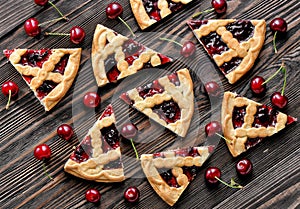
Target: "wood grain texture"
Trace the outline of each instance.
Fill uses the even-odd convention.
[[[184,139],[178,138],[174,135],[114,98],[120,88],[133,85],[130,79],[98,89],[93,76],[90,56],[92,39],[95,27],[99,23],[111,28],[124,35],[130,36],[130,33],[120,21],[106,19],[105,8],[110,1],[96,0],[62,0],[53,2],[69,18],[69,22],[61,21],[43,26],[41,31],[68,32],[72,26],[78,25],[86,29],[86,40],[79,46],[83,48],[81,65],[76,81],[67,94],[52,111],[46,113],[20,76],[7,61],[3,55],[0,56],[0,85],[7,80],[14,80],[20,87],[19,97],[13,100],[9,109],[5,109],[7,98],[0,94],[0,151],[1,155],[0,168],[0,208],[158,208],[170,208],[155,193],[145,178],[139,165],[135,160],[130,143],[122,141],[125,168],[126,182],[109,184],[90,182],[71,176],[63,171],[63,166],[72,151],[72,147],[77,145],[107,105],[112,102],[118,111],[117,117],[120,124],[128,118],[138,124],[139,134],[136,145],[140,154],[196,144],[205,143],[204,125],[212,119],[219,120],[220,101],[211,101],[204,93],[202,84],[213,78],[221,84],[224,91],[233,91],[259,102],[270,104],[269,96],[275,91],[281,91],[284,76],[278,75],[268,83],[268,91],[264,97],[254,97],[249,88],[249,81],[256,74],[267,78],[275,72],[284,60],[287,68],[287,86],[285,92],[289,99],[289,105],[283,112],[299,118],[300,108],[299,103],[300,29],[299,20],[300,2],[296,0],[229,0],[227,13],[221,17],[213,13],[206,14],[204,18],[264,19],[269,23],[274,17],[282,17],[288,22],[288,32],[277,40],[278,53],[274,54],[272,43],[273,33],[267,28],[265,44],[252,70],[234,85],[230,85],[218,71],[201,46],[197,43],[197,53],[195,59],[184,59],[179,57],[179,49],[176,45],[160,41],[159,37],[173,38],[180,41],[191,40],[198,43],[186,23],[193,13],[210,8],[210,1],[195,0],[182,11],[175,14],[144,32],[140,31],[130,9],[129,0],[118,0],[124,7],[123,17],[137,35],[137,40],[146,45],[176,58],[175,62],[169,65],[163,70],[148,76],[150,80],[187,66],[191,71],[194,82],[195,102],[195,113],[188,136]],[[300,147],[300,128],[299,123],[294,124],[272,137],[265,140],[258,146],[237,158],[232,158],[224,142],[220,142],[214,153],[204,166],[173,208],[298,208],[300,201],[299,187],[300,171],[299,161]],[[14,48],[41,48],[78,47],[70,42],[67,37],[47,37],[42,35],[37,38],[28,37],[23,30],[23,23],[30,17],[36,17],[41,23],[58,17],[58,13],[50,6],[42,7],[35,5],[33,1],[14,1],[10,0],[1,2],[0,13],[0,50]],[[214,189],[206,187],[203,176],[207,166],[218,166],[222,171],[222,179],[229,182],[231,177],[246,187],[242,190],[231,189],[221,185]],[[33,158],[33,148],[40,143],[46,143],[52,148],[52,158],[47,164],[47,170],[54,177],[54,181],[49,181],[43,172],[42,163]],[[242,179],[238,178],[234,169],[237,161],[244,156],[253,161],[254,171],[250,178]],[[82,103],[82,97],[86,91],[97,91],[102,97],[101,106],[95,110],[87,110]],[[64,122],[73,125],[76,133],[70,142],[63,141],[56,134],[56,128]],[[123,191],[130,186],[137,186],[142,194],[139,203],[132,205],[123,200]],[[95,205],[87,202],[84,196],[86,189],[96,187],[102,193],[101,204]]]

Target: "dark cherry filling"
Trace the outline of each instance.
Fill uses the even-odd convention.
[[[257,106],[257,111],[255,115],[254,116],[254,120],[252,126],[253,127],[259,128],[260,127],[266,127],[266,128],[270,126],[275,127],[275,126],[277,122],[277,116],[279,112],[276,110],[272,108],[265,105],[263,105],[258,107]]]
[[[234,70],[242,61],[243,59],[239,57],[236,57],[232,58],[229,62],[225,62],[224,64],[219,67],[221,71],[225,74],[227,74]]]
[[[114,53],[110,55],[109,55],[105,61],[104,63],[105,67],[106,71],[107,70],[106,74],[109,81],[110,82],[116,82],[118,77],[120,73],[120,72],[117,68],[117,61],[115,59],[115,53]]]
[[[39,50],[27,50],[25,54],[21,56],[21,58],[20,63],[25,66],[29,65],[29,66],[33,67],[37,67],[42,68],[43,63],[48,60],[52,52],[48,49],[43,49]]]
[[[164,91],[163,87],[159,84],[158,80],[156,80],[151,83],[147,84],[144,86],[138,87],[137,90],[140,96],[145,99],[146,97],[150,97],[156,94],[164,92]]]
[[[180,156],[184,157],[189,156],[193,157],[200,156],[198,152],[197,148],[191,147],[183,149],[175,150],[175,156]]]
[[[108,164],[104,165],[103,169],[105,170],[114,169],[122,168],[122,163],[120,158],[114,161],[109,162]]]
[[[156,105],[152,108],[153,112],[157,113],[160,117],[162,119],[168,124],[171,123],[173,123],[180,119],[181,115],[181,111],[177,103],[172,100],[168,100],[170,101],[165,101],[161,104]]]
[[[246,20],[240,20],[233,22],[226,26],[226,29],[233,34],[233,37],[237,39],[240,42],[246,41],[252,37],[254,33],[254,27],[250,21]]]
[[[127,93],[122,93],[120,96],[120,97],[123,101],[129,105],[133,105],[134,104],[134,100],[133,102],[129,97]]]
[[[58,84],[52,81],[46,80],[45,80],[42,85],[38,88],[36,89],[37,95],[37,97],[41,100],[51,92],[57,85]]]
[[[176,86],[179,86],[180,84],[180,83],[177,73],[173,73],[173,74],[168,75],[168,78],[170,81],[171,82]]]
[[[176,3],[170,0],[167,0],[167,1],[169,5],[169,9],[170,9],[172,13],[177,11],[181,9],[183,8],[181,7],[185,6],[183,4],[179,2],[180,3]]]
[[[261,142],[264,138],[258,137],[254,138],[248,138],[245,144],[245,148],[248,149],[252,147]]]
[[[192,20],[188,21],[188,23],[189,27],[193,30],[198,29],[203,25],[208,23],[208,21],[206,20]]]
[[[241,106],[243,107],[234,107],[234,109],[232,115],[232,120],[234,129],[242,127],[242,126],[244,122],[244,117],[246,113],[246,106]]]
[[[64,72],[68,62],[69,58],[69,54],[65,55],[64,55],[59,62],[59,63],[56,64],[54,70],[52,72],[56,73],[60,73],[60,74],[64,75]]]
[[[157,55],[160,57],[161,63],[162,65],[172,61],[173,60],[168,57],[164,55],[158,53]]]
[[[92,153],[91,140],[90,136],[86,136],[80,144],[81,145],[77,146],[75,150],[69,158],[79,163],[86,161],[89,159]]]
[[[208,52],[211,56],[218,55],[219,55],[228,50],[229,49],[227,45],[223,42],[220,35],[219,35],[215,32],[211,32],[211,33],[206,36],[205,36],[200,39],[201,41],[204,45]]]
[[[29,84],[30,84],[32,79],[33,79],[33,76],[27,76],[23,75],[24,80]]]
[[[172,173],[172,171],[170,168],[169,170],[163,169],[158,169],[158,173],[159,172],[162,179],[171,187],[179,188],[180,186],[177,181],[175,177]]]
[[[120,146],[119,143],[119,137],[120,139],[119,133],[116,128],[115,125],[116,124],[113,124],[107,127],[103,127],[100,131],[103,138],[103,142],[104,141],[110,146],[105,146],[105,144],[104,142],[102,148],[104,151],[105,152],[111,149],[111,148],[114,149],[118,148]]]
[[[112,106],[110,104],[104,111],[101,116],[99,120],[103,119],[103,118],[111,116],[113,112]]]

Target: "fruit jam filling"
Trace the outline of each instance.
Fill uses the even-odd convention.
[[[68,63],[69,58],[69,54],[65,54],[67,55],[64,55],[61,59],[55,66],[54,70],[51,72],[57,73],[61,73],[59,74],[64,75],[64,72],[66,67]]]
[[[259,143],[264,139],[260,137],[255,137],[257,138],[248,138],[245,144],[245,148],[248,149],[254,146]]]
[[[242,126],[244,123],[244,117],[246,114],[246,106],[241,106],[243,107],[234,107],[234,109],[232,115],[232,120],[234,129],[242,127]]]
[[[228,62],[226,62],[222,65],[219,67],[224,74],[227,74],[234,70],[242,61],[243,59],[239,57],[234,57],[233,59]]]
[[[253,37],[254,31],[254,27],[251,22],[252,21],[244,20],[240,20],[233,22],[226,26],[226,29],[230,32],[232,33],[233,37],[237,39],[240,42],[246,41]]]
[[[99,119],[100,120],[106,117],[110,117],[113,113],[113,110],[111,105],[107,106],[106,108]]]
[[[162,120],[166,121],[167,124],[176,122],[176,121],[180,119],[181,115],[181,111],[178,105],[175,101],[171,100],[167,101],[165,101],[161,104],[155,105],[156,106],[152,107],[153,112],[154,112],[159,115]]]
[[[109,163],[104,165],[103,169],[105,170],[114,169],[122,168],[122,165],[121,158],[118,159],[114,161],[109,162]]]
[[[42,85],[38,88],[36,89],[37,95],[37,97],[41,100],[49,94],[57,85],[58,84],[52,81],[47,80],[45,81],[44,81]]]
[[[156,80],[151,83],[145,85],[137,88],[137,90],[139,94],[139,96],[143,98],[144,100],[146,97],[150,97],[156,94],[162,93],[164,92],[164,88],[159,84],[158,80]]]
[[[127,64],[132,65],[133,61],[137,59],[142,52],[145,51],[145,47],[142,45],[138,43],[131,39],[128,39],[128,40],[124,42],[122,46],[122,50],[125,55],[125,60],[129,63]]]
[[[75,150],[70,157],[70,158],[78,163],[84,162],[88,160],[92,154],[92,151],[91,140],[90,136],[86,136],[80,144],[81,145],[77,146]]]
[[[229,50],[228,46],[223,42],[220,35],[219,35],[215,32],[211,32],[211,33],[204,37],[203,37],[200,39],[201,41],[204,45],[209,54],[213,57],[215,55],[219,55],[228,50]]]
[[[25,66],[37,67],[42,68],[43,63],[48,60],[52,52],[48,49],[42,49],[40,50],[27,50],[25,54],[21,56],[21,58],[20,63]]]
[[[209,22],[206,20],[192,20],[188,21],[188,23],[189,27],[193,30],[198,29],[203,25],[207,24]]]
[[[179,188],[180,186],[177,181],[175,176],[172,173],[172,169],[167,170],[162,168],[163,169],[158,169],[158,171],[162,179],[171,187]]]
[[[109,151],[109,150],[118,148],[120,146],[119,142],[120,136],[118,131],[115,126],[115,124],[113,124],[107,127],[103,127],[100,131],[104,142],[102,145],[102,150],[105,152]]]
[[[120,72],[117,68],[117,61],[115,59],[115,53],[114,53],[110,55],[109,55],[105,61],[104,63],[106,71],[107,79],[108,77],[109,82],[116,82],[118,77],[120,73]]]
[[[257,107],[257,111],[255,115],[254,116],[254,120],[252,124],[252,127],[256,127],[257,128],[262,127],[266,127],[266,128],[270,126],[275,127],[275,126],[277,122],[277,116],[279,112],[276,110],[272,108],[265,105],[263,105]]]
[[[180,83],[177,73],[175,73],[168,75],[168,77],[169,81],[175,85],[176,86],[180,86]]]

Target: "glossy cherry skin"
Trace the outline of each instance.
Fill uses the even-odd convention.
[[[57,128],[57,132],[58,136],[67,141],[69,141],[72,137],[74,133],[73,129],[70,125],[66,124],[62,124]]]
[[[78,26],[75,26],[71,28],[70,33],[70,39],[72,43],[77,44],[81,43],[84,39],[86,34],[85,33],[84,29]]]
[[[248,175],[252,172],[253,166],[250,160],[245,158],[244,158],[240,160],[239,160],[236,165],[236,171],[239,175],[243,176],[247,176]]]
[[[215,185],[219,182],[216,178],[216,177],[220,179],[221,177],[221,172],[219,168],[215,167],[210,167],[206,169],[205,174],[205,178],[206,182],[210,184],[211,185]]]
[[[34,18],[29,18],[31,19],[26,20],[24,24],[24,29],[27,35],[32,36],[30,37],[34,37],[40,34],[41,33],[41,29],[40,29],[38,20]]]
[[[285,20],[281,18],[276,18],[272,20],[269,25],[271,30],[274,32],[278,31],[279,32],[283,33],[287,31],[287,24]]]
[[[212,121],[206,125],[205,128],[205,132],[208,137],[214,136],[217,133],[221,133],[222,130],[221,125],[218,121]]]
[[[48,0],[34,0],[35,4],[36,4],[40,6],[45,6],[48,2]]]
[[[204,86],[206,91],[209,96],[216,97],[220,96],[221,90],[219,84],[214,81],[209,81],[211,82],[207,82]]]
[[[139,192],[138,188],[133,186],[134,187],[130,187],[125,190],[124,195],[125,200],[129,202],[134,203],[138,201],[140,196],[140,192]]]
[[[101,197],[101,196],[100,192],[96,189],[88,189],[85,194],[85,197],[87,201],[94,203],[98,203],[100,201]]]
[[[15,82],[11,81],[7,81],[2,84],[2,89],[1,87],[2,92],[5,96],[9,96],[10,93],[11,95],[11,97],[15,97],[18,93],[19,89],[18,85]]]
[[[121,135],[125,138],[130,139],[134,138],[137,134],[138,131],[136,126],[134,124],[130,123],[127,123],[123,125],[121,131]]]
[[[50,147],[46,144],[41,144],[37,146],[36,146],[34,150],[34,157],[39,160],[49,160],[51,156],[51,151]]]
[[[101,101],[101,100],[100,96],[95,92],[87,92],[84,97],[83,102],[86,107],[94,108],[98,106],[99,106],[99,105]]]
[[[271,96],[271,103],[276,107],[280,109],[282,109],[286,107],[288,103],[288,99],[285,95],[281,95],[281,93],[279,92],[274,92]]]
[[[262,83],[266,82],[265,81],[264,77],[256,76],[252,78],[250,84],[250,88],[254,94],[259,95],[260,95],[266,92],[266,85]]]
[[[227,4],[226,0],[212,0],[211,3],[211,4],[214,9],[216,13],[221,14],[225,13],[227,9]]]
[[[196,48],[195,44],[191,41],[188,41],[184,43],[181,49],[180,54],[184,57],[186,58],[194,55],[196,50]]]
[[[108,5],[106,8],[106,13],[107,17],[111,19],[115,19],[122,14],[123,10],[123,7],[117,2],[113,2],[109,4]]]

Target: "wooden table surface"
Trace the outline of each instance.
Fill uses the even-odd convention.
[[[250,92],[249,80],[257,74],[267,78],[275,72],[284,60],[287,70],[287,86],[285,92],[289,99],[288,107],[282,111],[299,118],[300,108],[299,104],[300,54],[300,27],[299,20],[300,2],[296,0],[239,0],[229,1],[227,12],[222,17],[212,13],[202,16],[209,19],[218,18],[265,19],[268,24],[274,17],[282,17],[288,22],[288,32],[277,40],[278,54],[273,53],[272,34],[268,26],[264,46],[252,70],[234,85],[230,85],[213,64],[185,23],[193,13],[210,8],[210,0],[195,0],[183,10],[144,32],[139,29],[130,9],[129,0],[119,0],[124,8],[123,17],[137,35],[137,40],[146,45],[174,57],[176,61],[157,73],[147,75],[149,81],[155,77],[186,67],[191,70],[194,82],[195,102],[195,114],[187,137],[182,140],[142,115],[126,106],[115,98],[117,91],[130,85],[140,75],[98,89],[93,76],[90,56],[92,39],[95,27],[99,23],[111,28],[126,36],[131,34],[119,20],[108,20],[105,14],[105,7],[111,1],[91,0],[67,0],[53,1],[70,20],[43,25],[41,31],[68,32],[72,26],[79,25],[87,31],[85,41],[79,45],[72,44],[67,37],[47,37],[43,35],[37,38],[28,37],[22,28],[26,19],[33,17],[42,22],[59,17],[58,13],[50,6],[41,7],[34,4],[33,0],[1,1],[0,14],[0,50],[18,48],[36,48],[81,47],[83,51],[79,73],[73,85],[64,98],[49,112],[45,112],[43,108],[17,72],[4,56],[0,56],[0,84],[11,79],[20,86],[19,97],[13,100],[9,109],[5,109],[7,97],[0,95],[0,150],[1,154],[0,169],[0,208],[166,208],[170,208],[158,196],[145,178],[139,164],[135,159],[130,143],[122,141],[126,180],[121,183],[106,184],[87,181],[72,176],[64,172],[63,167],[73,149],[109,103],[114,102],[119,110],[117,120],[133,120],[139,128],[139,134],[136,144],[139,154],[163,150],[176,147],[207,143],[205,138],[204,127],[210,120],[219,118],[220,101],[212,101],[204,94],[202,83],[209,80],[217,80],[224,91],[233,91],[259,102],[270,104],[270,95],[275,91],[281,91],[284,77],[280,74],[268,83],[268,90],[264,97],[256,97]],[[259,145],[237,158],[231,156],[224,142],[221,140],[215,151],[183,194],[173,208],[299,208],[300,170],[299,158],[300,142],[300,126],[297,122],[279,133],[265,140]],[[229,182],[231,177],[244,186],[243,190],[231,189],[221,184],[216,188],[208,188],[204,180],[204,170],[209,166],[218,166],[222,171],[222,180]],[[195,59],[184,59],[179,56],[179,46],[161,41],[159,37],[171,38],[183,42],[189,39],[198,45]],[[43,174],[42,163],[33,157],[34,146],[42,143],[48,144],[52,150],[51,160],[47,164],[47,171],[55,178],[52,182]],[[237,176],[235,169],[236,162],[243,157],[247,157],[253,162],[254,170],[250,177],[242,179]],[[95,110],[85,108],[82,103],[83,94],[88,91],[97,91],[102,98],[101,106]],[[67,123],[73,125],[76,135],[68,142],[60,139],[55,132],[61,123]],[[141,193],[140,201],[133,205],[124,201],[123,192],[128,186],[137,186]],[[102,193],[101,204],[95,205],[86,201],[84,196],[86,189],[95,187]]]

